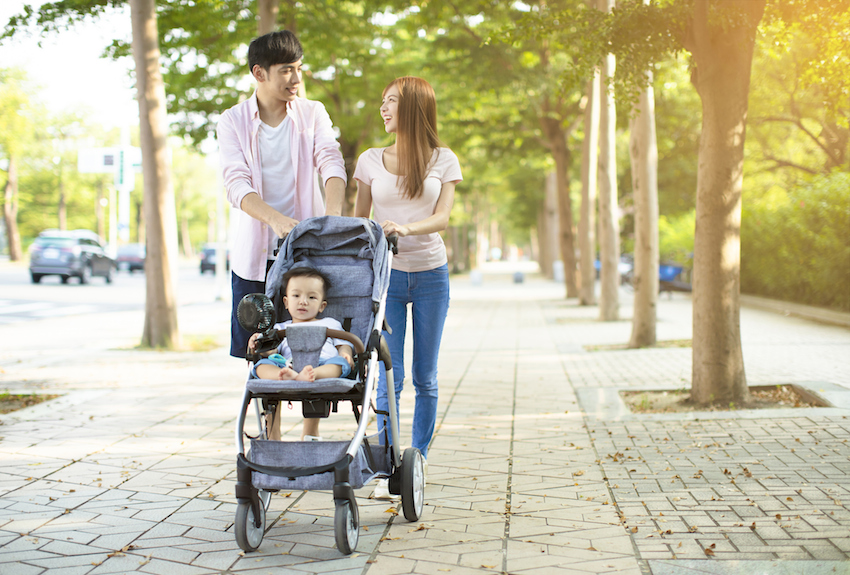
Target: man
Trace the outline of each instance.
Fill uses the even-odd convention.
[[[300,220],[321,215],[341,215],[346,183],[346,172],[331,121],[323,105],[297,96],[300,83],[303,49],[295,34],[279,30],[254,39],[249,46],[248,65],[258,85],[251,98],[225,111],[219,121],[217,132],[223,175],[228,201],[237,209],[231,256],[233,304],[231,322],[231,356],[245,358],[250,333],[238,324],[236,312],[239,301],[248,293],[264,293],[266,274],[272,262],[279,238],[284,238]],[[324,180],[327,210],[315,177],[314,166]]]

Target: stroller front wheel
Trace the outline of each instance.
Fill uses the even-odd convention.
[[[359,539],[359,513],[356,502],[347,500],[336,500],[334,525],[335,531],[335,538],[338,549],[341,553],[348,555],[352,553],[356,547]]]
[[[262,541],[266,524],[266,514],[265,507],[261,505],[260,527],[256,526],[253,506],[250,501],[240,501],[237,506],[236,516],[234,526],[236,542],[243,551],[250,552],[256,550],[260,545]]]
[[[401,494],[403,514],[408,521],[416,521],[421,517],[424,503],[424,468],[421,454],[419,450],[411,447],[405,450],[402,456],[401,475]]]

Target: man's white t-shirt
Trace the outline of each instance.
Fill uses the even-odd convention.
[[[407,199],[401,186],[403,179],[387,170],[383,161],[383,148],[373,148],[367,150],[359,157],[355,171],[354,178],[371,187],[373,219],[380,223],[389,220],[402,225],[423,220],[433,215],[443,183],[463,181],[457,156],[449,148],[439,148],[434,150],[425,180],[422,195],[416,199]],[[430,271],[447,263],[446,249],[441,236],[436,233],[416,235],[399,238],[398,255],[393,257],[393,269],[408,272]]]
[[[289,217],[294,217],[295,207],[295,180],[292,168],[293,163],[291,157],[291,141],[294,124],[292,118],[287,115],[277,127],[272,127],[260,121],[259,138],[260,159],[262,170],[262,180],[263,200],[277,211]],[[277,235],[270,231],[268,253],[269,259],[273,259],[278,240]]]

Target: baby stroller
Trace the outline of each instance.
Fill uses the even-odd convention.
[[[353,490],[376,478],[389,478],[389,492],[400,495],[405,519],[415,522],[421,516],[424,498],[423,460],[418,449],[408,448],[400,455],[398,421],[395,402],[389,401],[388,426],[369,438],[366,434],[372,395],[378,380],[378,362],[385,364],[389,397],[394,397],[392,362],[382,331],[392,258],[390,246],[379,224],[367,219],[328,216],[304,220],[293,229],[282,244],[277,259],[266,277],[266,294],[250,294],[241,300],[236,313],[244,328],[263,334],[251,362],[257,361],[264,350],[272,350],[285,336],[293,352],[293,368],[298,372],[306,365],[316,365],[325,337],[342,337],[353,344],[355,365],[350,378],[323,379],[312,382],[248,379],[236,427],[237,465],[235,536],[238,544],[246,553],[257,549],[263,540],[271,494],[279,490],[332,490],[335,507],[334,530],[337,547],[344,555],[354,551],[359,538],[359,514]],[[321,270],[331,282],[323,315],[334,317],[344,326],[345,332],[297,323],[277,331],[273,324],[289,319],[282,303],[282,277],[291,267],[308,266]],[[350,401],[357,427],[350,441],[269,441],[265,422],[286,402],[300,402],[304,417],[325,417],[341,403]],[[244,429],[250,403],[254,403],[259,430],[256,436],[248,436]],[[250,438],[250,451],[245,452],[245,437]]]

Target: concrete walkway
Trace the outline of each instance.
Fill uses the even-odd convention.
[[[441,355],[438,429],[430,452],[425,514],[418,523],[406,523],[397,505],[371,499],[372,485],[358,491],[361,527],[358,551],[345,558],[334,547],[332,498],[328,492],[280,493],[272,498],[265,538],[257,553],[242,554],[233,539],[235,462],[233,428],[245,377],[244,365],[223,351],[175,353],[135,351],[144,316],[134,311],[0,325],[0,388],[61,393],[60,398],[0,418],[0,571],[1,575],[145,573],[166,575],[234,573],[342,573],[374,575],[396,573],[619,573],[630,574],[723,573],[850,574],[850,330],[754,309],[741,311],[745,359],[750,386],[797,383],[833,400],[832,408],[697,413],[685,415],[629,415],[616,391],[620,389],[679,389],[689,384],[692,351],[686,347],[590,352],[587,346],[626,343],[631,330],[629,293],[622,292],[621,321],[599,323],[597,308],[581,308],[563,298],[563,287],[530,275],[524,284],[512,284],[509,274],[490,274],[476,287],[466,277],[453,280],[452,303]],[[230,302],[208,302],[181,307],[180,320],[184,334],[211,334],[225,342]],[[659,300],[659,340],[691,338],[690,296],[677,294]],[[321,424],[324,438],[344,439],[354,431],[354,418],[342,410]],[[402,399],[402,442],[408,441],[414,394],[407,388]],[[297,408],[284,417],[288,436],[296,438],[301,426]],[[41,345],[47,332],[64,338],[59,350]]]

